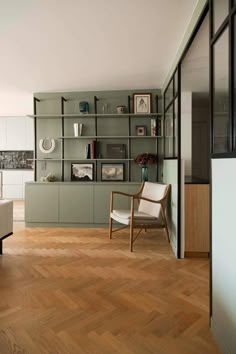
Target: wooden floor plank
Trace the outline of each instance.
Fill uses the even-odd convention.
[[[113,240],[108,240],[108,229],[95,229],[25,228],[23,223],[15,223],[13,236],[4,241],[4,254],[0,260],[0,354],[16,353],[33,354],[78,354],[82,353],[95,354],[111,354],[115,353],[130,354],[219,354],[209,329],[208,298],[208,259],[194,259],[176,260],[162,231],[144,234],[137,240],[133,253],[129,253],[129,237],[126,231],[117,233]]]

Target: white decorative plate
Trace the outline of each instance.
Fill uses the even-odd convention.
[[[50,153],[54,151],[55,147],[55,140],[51,138],[44,138],[39,140],[39,148],[41,152],[46,153]]]

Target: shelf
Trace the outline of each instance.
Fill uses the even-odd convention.
[[[128,138],[135,139],[150,139],[163,138],[163,136],[77,136],[79,137],[71,136],[65,136],[61,137],[58,137],[58,139],[130,139]]]
[[[76,157],[74,158],[66,158],[62,159],[46,158],[28,159],[26,160],[31,161],[46,161],[50,162],[55,161],[89,161],[131,161],[135,160],[132,158],[118,159],[104,158],[86,159],[85,159]]]
[[[60,114],[40,115],[27,115],[27,117],[34,118],[46,118],[44,119],[53,118],[63,118],[61,117],[68,118],[96,118],[94,117],[100,118],[98,117],[105,118],[115,118],[119,117],[123,118],[132,117],[159,117],[163,116],[163,113],[154,113],[144,114],[138,113],[140,114],[135,113],[131,113],[117,114],[118,113],[98,114],[93,113],[91,114],[83,114],[77,113],[79,114]]]

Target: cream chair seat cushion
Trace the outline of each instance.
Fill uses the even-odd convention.
[[[158,218],[140,211],[134,211],[134,222],[136,225],[139,224],[157,224],[158,220]],[[112,219],[118,222],[126,225],[130,225],[131,214],[130,210],[113,210],[110,215]],[[159,220],[161,224],[161,220],[159,218]]]
[[[9,200],[0,200],[0,238],[1,238],[13,232],[13,201]]]

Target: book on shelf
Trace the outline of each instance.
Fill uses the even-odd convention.
[[[87,144],[85,147],[85,157],[86,159],[90,159],[91,157],[91,151],[90,144]]]
[[[157,134],[157,123],[156,119],[152,118],[154,119],[151,119],[151,136],[156,136]]]
[[[158,119],[151,119],[151,136],[161,136],[163,135],[162,126],[162,121]]]
[[[85,158],[88,159],[96,159],[99,155],[99,142],[98,142],[95,140],[94,139],[91,143],[86,145],[85,148]]]
[[[96,142],[94,139],[91,144],[91,149],[90,147],[91,155],[91,159],[95,159],[96,157]]]

